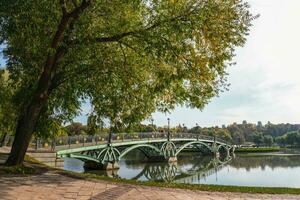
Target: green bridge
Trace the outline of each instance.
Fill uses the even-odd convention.
[[[227,142],[217,138],[197,134],[179,133],[174,134],[168,133],[169,134],[157,133],[137,133],[139,134],[131,135],[123,134],[114,136],[110,134],[108,138],[104,139],[103,137],[97,140],[94,135],[92,139],[88,138],[83,139],[79,142],[80,138],[78,137],[75,144],[71,145],[70,138],[68,138],[69,144],[65,146],[62,139],[55,139],[57,157],[69,157],[79,159],[85,162],[85,166],[89,168],[97,168],[109,170],[118,168],[118,161],[124,157],[125,155],[134,150],[139,150],[151,161],[159,161],[176,162],[178,154],[185,149],[202,152],[207,155],[210,154],[218,157],[222,154],[229,158],[234,151],[234,145],[232,145]]]

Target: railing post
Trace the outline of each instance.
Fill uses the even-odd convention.
[[[35,149],[37,152],[38,146],[38,137],[36,137],[36,140]]]
[[[71,137],[69,135],[68,137],[68,147],[70,150],[71,141]]]
[[[55,149],[55,138],[53,136],[51,143],[51,151],[54,151]]]
[[[112,142],[112,131],[110,130],[108,138],[108,145],[110,146]]]

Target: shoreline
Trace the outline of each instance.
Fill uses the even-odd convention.
[[[4,165],[0,165],[0,181],[4,177],[8,177],[12,179],[20,177],[29,177],[36,176],[38,177],[48,173],[55,174],[62,178],[66,177],[78,180],[89,181],[104,182],[108,184],[113,184],[130,185],[133,187],[150,187],[161,188],[158,190],[173,189],[177,189],[193,191],[206,192],[236,193],[244,194],[246,195],[251,194],[255,194],[290,195],[300,195],[300,189],[300,188],[274,187],[259,187],[237,186],[216,185],[196,184],[173,183],[155,182],[145,182],[133,180],[111,178],[94,174],[73,172],[61,169],[49,167],[37,161],[33,158],[27,155],[24,167],[8,167]],[[296,197],[300,200],[300,196]]]

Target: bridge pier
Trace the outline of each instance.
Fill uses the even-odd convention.
[[[118,162],[113,162],[115,163],[107,163],[103,165],[101,166],[103,166],[102,169],[103,170],[112,170],[119,169],[120,168]]]
[[[175,156],[170,157],[166,158],[166,159],[169,163],[176,162],[177,162],[177,157]]]
[[[221,157],[220,156],[220,154],[217,150],[215,153],[214,151],[214,156],[217,158]]]

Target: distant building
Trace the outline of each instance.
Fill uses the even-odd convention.
[[[223,123],[222,128],[223,129],[227,128],[226,127]]]
[[[243,120],[242,124],[245,125],[247,124],[247,121],[245,120]]]

